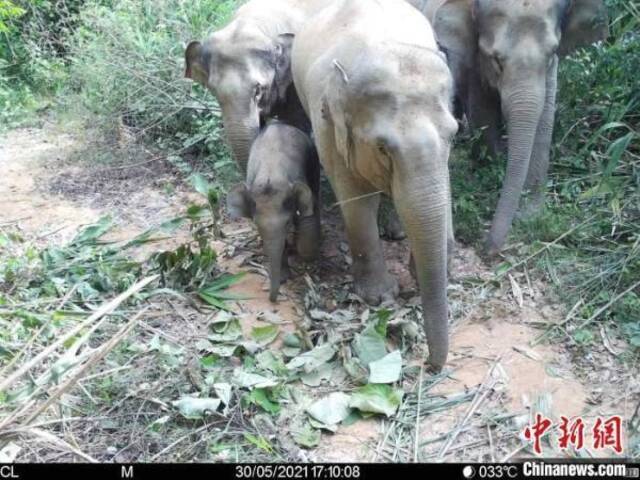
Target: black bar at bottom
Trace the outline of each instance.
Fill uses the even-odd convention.
[[[332,480],[337,479],[362,480],[384,477],[388,480],[397,480],[387,477],[392,474],[425,477],[444,475],[448,479],[478,480],[542,478],[617,478],[640,479],[640,464],[634,464],[611,461],[592,463],[565,460],[558,463],[539,460],[532,460],[519,463],[499,464],[477,464],[473,463],[455,464],[77,464],[0,464],[0,480],[45,480],[49,478],[69,480],[77,479],[100,480],[156,480],[161,478],[222,480],[226,479],[239,480],[286,479]],[[621,464],[626,471],[621,472]]]

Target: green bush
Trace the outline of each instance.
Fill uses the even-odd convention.
[[[581,51],[562,62],[559,77],[560,98],[557,119],[557,128],[551,186],[551,210],[557,216],[569,211],[579,229],[562,243],[568,248],[551,250],[548,260],[555,271],[549,278],[559,275],[556,282],[561,286],[564,299],[573,304],[582,298],[586,306],[577,316],[589,319],[600,308],[608,307],[593,321],[613,319],[634,348],[640,345],[640,288],[632,288],[640,279],[640,90],[638,80],[640,68],[640,10],[632,2],[613,0],[608,2],[612,20],[610,41]],[[626,291],[626,295],[611,303],[618,296]]]
[[[0,0],[0,125],[11,127],[19,125],[30,119],[30,114],[37,109],[46,107],[49,99],[57,94],[67,82],[67,67],[65,57],[67,52],[66,41],[75,27],[77,15],[84,1],[80,0]]]
[[[183,152],[194,152],[211,156],[215,162],[228,162],[228,154],[222,142],[218,107],[213,95],[184,78],[184,49],[189,40],[205,37],[226,20],[235,9],[235,0],[202,0],[191,2],[179,0],[115,0],[107,7],[96,1],[89,2],[80,13],[78,26],[70,43],[70,67],[69,104],[80,104],[85,109],[82,113],[91,125],[100,127],[103,131],[113,131],[124,126],[132,133],[148,143],[154,143],[165,152],[174,152],[169,158],[180,166]]]
[[[585,338],[596,339],[589,329],[602,321],[612,321],[611,325],[628,341],[632,351],[640,346],[640,266],[640,84],[638,80],[640,69],[640,11],[634,3],[623,0],[607,0],[612,24],[608,41],[578,51],[560,62],[558,108],[556,117],[549,189],[545,209],[531,220],[515,222],[510,241],[525,246],[517,250],[519,254],[543,251],[541,242],[557,242],[535,258],[538,267],[547,280],[557,286],[561,297],[571,309],[580,300],[584,306],[577,310],[571,327],[580,326],[575,333],[576,343],[583,344]],[[472,138],[453,151],[451,168],[456,237],[465,243],[480,245],[483,229],[487,228],[495,208],[505,165],[505,161],[495,161],[477,171],[471,171],[468,151]],[[508,252],[508,261],[519,261]]]

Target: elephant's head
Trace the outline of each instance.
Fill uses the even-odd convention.
[[[210,90],[216,97],[221,107],[224,128],[235,158],[242,170],[246,171],[250,146],[259,131],[263,117],[280,101],[284,101],[286,90],[280,85],[290,85],[292,80],[282,77],[282,72],[290,72],[290,68],[282,62],[288,62],[289,57],[283,55],[283,46],[291,37],[285,34],[273,39],[259,32],[251,32],[235,30],[231,36],[226,32],[218,32],[204,42],[194,41],[189,44],[185,52],[186,67],[185,77],[192,79]]]
[[[270,301],[276,302],[282,277],[283,256],[288,228],[296,216],[303,218],[313,216],[314,207],[312,191],[306,183],[298,181],[281,186],[269,183],[257,185],[250,187],[243,183],[236,185],[229,193],[227,197],[227,207],[231,216],[236,218],[241,217],[251,218],[255,223],[262,239],[265,254],[268,258],[270,267]]]
[[[579,46],[587,45],[605,37],[607,30],[607,17],[604,0],[473,0],[471,5],[473,27],[477,33],[478,65],[486,82],[500,92],[504,107],[504,113],[507,118],[515,113],[510,110],[519,93],[525,96],[544,92],[546,74],[556,55],[566,55]]]
[[[474,53],[474,68],[478,70],[483,83],[499,93],[503,118],[506,122],[509,138],[507,174],[487,245],[491,253],[501,248],[516,212],[525,181],[545,106],[555,98],[557,64],[558,56],[566,55],[578,47],[589,44],[606,37],[608,28],[607,14],[604,0],[430,0],[436,30],[445,39],[465,39],[465,46],[455,45],[456,49]],[[553,118],[545,118],[545,122],[553,122]]]
[[[555,96],[558,56],[565,55],[580,45],[586,45],[605,37],[608,24],[604,0],[473,0],[472,15],[478,35],[477,65],[485,82],[499,92],[503,117],[506,122],[509,137],[507,174],[492,226],[487,245],[489,252],[496,252],[502,247],[515,214],[527,175],[541,121],[553,123],[553,118],[542,118],[546,106]]]

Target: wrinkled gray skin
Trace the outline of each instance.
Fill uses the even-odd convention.
[[[269,106],[271,116],[277,117],[308,132],[309,122],[298,103],[287,101],[291,91],[287,89],[275,90],[271,88],[274,82],[274,64],[277,53],[277,36],[286,33],[295,33],[308,17],[324,4],[324,0],[251,0],[240,7],[228,25],[214,33],[204,42],[195,41],[190,43],[185,52],[186,68],[185,75],[207,88],[216,96],[221,108],[224,128],[235,159],[242,171],[246,173],[250,146],[259,132],[262,113]],[[277,103],[278,109],[272,108]]]
[[[230,191],[227,198],[227,208],[232,217],[245,217],[253,219],[262,238],[264,251],[269,263],[270,281],[270,300],[276,303],[281,282],[286,281],[288,274],[286,239],[289,228],[294,225],[296,234],[296,249],[302,259],[308,261],[314,259],[317,255],[320,243],[319,192],[319,164],[315,148],[308,136],[297,128],[275,121],[270,121],[255,139],[250,150],[246,183],[239,184]]]
[[[369,303],[376,304],[397,294],[397,282],[388,272],[383,258],[376,219],[381,191],[392,198],[409,238],[422,299],[424,325],[430,352],[428,362],[437,371],[445,364],[448,351],[447,241],[450,216],[448,160],[451,138],[457,130],[457,124],[450,111],[452,88],[451,75],[443,56],[438,50],[429,22],[404,0],[333,0],[296,35],[291,54],[294,83],[302,104],[311,120],[320,159],[340,203],[353,259],[355,291]]]
[[[491,152],[500,151],[500,124],[504,121],[508,135],[508,160],[507,171],[501,194],[486,243],[487,253],[496,254],[503,246],[516,213],[523,190],[530,191],[530,199],[524,213],[533,213],[543,204],[554,121],[557,81],[558,58],[571,52],[576,48],[605,38],[607,33],[607,16],[603,0],[411,0],[433,24],[440,44],[446,49],[455,81],[457,92],[472,128],[485,127],[484,136]]]
[[[306,132],[310,133],[310,123],[299,102],[292,85],[279,89],[272,88],[275,83],[287,84],[275,78],[275,60],[279,54],[277,38],[279,34],[295,33],[307,19],[326,4],[326,0],[251,0],[239,8],[230,23],[203,42],[191,42],[185,52],[186,68],[185,75],[209,89],[216,97],[221,107],[224,130],[236,161],[242,172],[246,173],[249,150],[267,110],[270,117],[275,117]],[[394,240],[406,238],[396,215],[392,210],[385,229],[388,237]]]

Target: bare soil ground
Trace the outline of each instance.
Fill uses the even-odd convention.
[[[630,392],[638,391],[637,379],[628,374],[605,373],[615,368],[615,359],[607,359],[602,372],[588,372],[563,345],[535,341],[548,326],[562,321],[566,312],[554,300],[547,286],[515,272],[511,284],[493,287],[494,272],[469,248],[459,247],[453,263],[450,290],[452,317],[450,374],[428,392],[437,400],[468,394],[468,401],[435,411],[419,423],[420,445],[408,446],[399,439],[399,421],[372,418],[341,427],[335,434],[323,433],[320,446],[308,452],[306,459],[321,461],[388,461],[413,458],[417,448],[419,460],[502,460],[517,457],[523,444],[512,431],[523,431],[533,409],[539,412],[541,403],[553,417],[582,415],[587,419],[597,415],[631,415]],[[80,226],[91,223],[105,213],[115,217],[119,229],[111,235],[116,239],[128,238],[179,213],[194,195],[175,179],[176,173],[158,161],[131,168],[90,167],[68,159],[83,146],[83,139],[49,128],[12,131],[0,141],[0,224],[17,224],[25,236],[41,244],[67,242]],[[339,216],[335,209],[325,212],[322,260],[311,268],[293,264],[297,275],[284,286],[281,301],[275,306],[267,301],[265,272],[260,266],[261,255],[255,231],[248,222],[225,223],[226,239],[216,242],[223,268],[231,272],[250,270],[248,275],[230,290],[249,297],[237,303],[243,328],[247,333],[265,313],[279,315],[285,330],[293,331],[302,317],[306,274],[325,294],[325,310],[335,310],[349,293],[349,256]],[[408,251],[406,242],[384,243],[389,268],[400,278],[402,298],[394,321],[399,322],[416,300],[415,285],[407,269]],[[183,320],[168,318],[165,326],[160,319],[152,328],[163,331],[171,338],[194,335],[202,322],[195,311],[183,312]],[[140,255],[179,243],[182,232],[161,244],[148,244]],[[424,348],[417,346],[409,363],[420,367],[424,358]],[[134,453],[119,460],[136,459]]]

